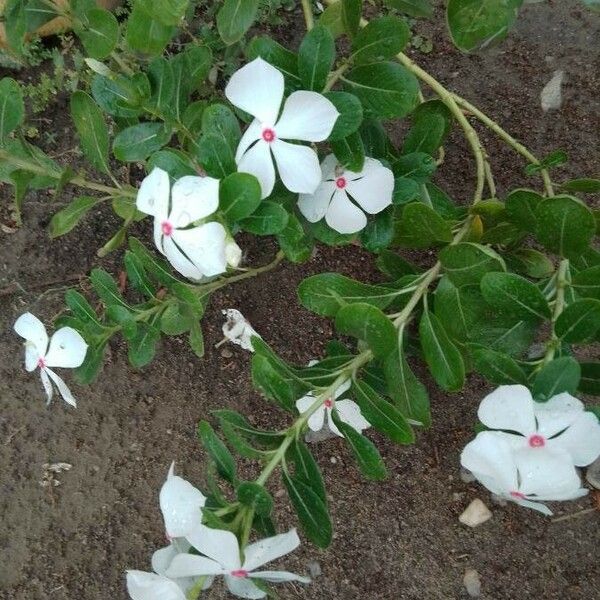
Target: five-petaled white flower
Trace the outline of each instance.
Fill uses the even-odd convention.
[[[529,390],[524,385],[505,385],[498,388],[482,400],[478,412],[478,416],[481,422],[489,428],[504,431],[497,432],[502,436],[516,449],[527,448],[542,450],[562,449],[568,453],[576,466],[585,466],[593,462],[600,454],[600,424],[594,413],[584,411],[584,405],[576,398],[567,393],[561,393],[544,402],[534,401]]]
[[[351,387],[351,382],[349,379],[339,387],[336,391],[333,398],[326,398],[320,407],[312,413],[308,419],[308,426],[313,431],[319,431],[323,428],[326,417],[328,427],[331,432],[341,437],[344,437],[333,421],[332,414],[332,410],[336,409],[341,421],[348,424],[360,433],[365,429],[370,427],[370,423],[362,416],[359,406],[353,401],[348,399],[339,400],[337,399]],[[315,402],[314,392],[310,392],[306,395],[296,401],[296,407],[301,414],[307,411]]]
[[[540,452],[532,448],[515,449],[507,439],[498,432],[486,431],[478,434],[476,438],[465,447],[461,455],[461,463],[463,467],[470,470],[480,483],[496,495],[549,515],[553,513],[540,501],[559,501],[575,499],[587,494],[588,490],[581,487],[579,477],[569,454],[560,448],[550,449]]]
[[[63,380],[53,371],[48,367],[77,368],[84,362],[88,346],[80,334],[70,327],[63,327],[57,330],[49,340],[46,330],[42,322],[31,313],[25,313],[17,319],[14,325],[15,332],[26,340],[25,347],[25,368],[29,373],[39,367],[41,378],[49,403],[53,396],[53,382],[63,399],[72,406],[76,406],[76,401],[71,392]]]
[[[299,546],[300,542],[295,529],[283,534],[278,535],[250,544],[244,548],[244,562],[240,558],[240,550],[236,536],[228,531],[213,529],[200,524],[187,538],[191,545],[204,556],[189,554],[180,554],[174,558],[166,573],[170,577],[196,577],[206,575],[223,575],[229,591],[236,596],[249,599],[265,598],[267,594],[256,586],[251,579],[256,578],[271,582],[299,581],[307,584],[310,579],[285,571],[256,571],[257,568],[289,553]]]
[[[366,226],[367,220],[365,213],[374,214],[379,213],[392,203],[394,184],[394,177],[392,171],[373,158],[366,158],[363,168],[360,172],[346,170],[338,164],[336,157],[332,154],[327,156],[321,164],[322,178],[320,185],[313,193],[300,195],[298,203],[299,210],[308,221],[313,223],[319,221],[324,217],[329,226],[340,233],[347,234],[358,232]]]
[[[234,73],[225,89],[226,96],[233,105],[252,115],[254,119],[243,136],[237,149],[236,160],[239,172],[246,172],[256,176],[260,183],[263,198],[269,196],[275,184],[275,171],[271,151],[274,157],[282,182],[290,191],[300,193],[313,193],[321,179],[317,154],[310,147],[290,143],[283,140],[296,140],[312,142],[324,141],[330,134],[339,115],[334,105],[321,94],[311,91],[295,91],[285,101],[281,115],[279,114],[284,94],[284,78],[281,72],[261,58],[257,58]]]
[[[224,273],[228,266],[238,267],[241,259],[241,251],[222,224],[216,221],[204,222],[196,226],[191,225],[197,221],[205,219],[217,211],[219,204],[219,181],[209,177],[185,176],[175,182],[171,190],[168,173],[156,167],[142,182],[137,197],[136,205],[139,210],[154,217],[154,241],[159,251],[164,254],[175,269],[187,278],[197,281]]]
[[[222,314],[226,316],[226,321],[222,328],[225,339],[235,344],[240,346],[245,350],[254,352],[251,340],[252,336],[260,337],[245,318],[240,311],[233,309],[223,309]]]
[[[160,491],[159,502],[163,515],[167,537],[171,540],[187,536],[202,520],[202,510],[206,501],[206,497],[188,481],[174,474],[174,461],[168,472],[167,478]]]

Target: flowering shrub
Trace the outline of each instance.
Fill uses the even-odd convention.
[[[98,252],[101,256],[124,246],[125,287],[99,267],[88,276],[99,301],[98,310],[77,290],[69,290],[50,345],[42,324],[27,313],[16,322],[16,332],[26,339],[26,368],[39,368],[49,398],[52,379],[67,402],[75,403],[65,384],[48,367],[73,367],[79,383],[92,383],[101,371],[106,346],[117,333],[125,339],[133,368],[150,364],[162,336],[187,335],[193,353],[204,354],[201,320],[212,292],[277,267],[283,261],[308,262],[316,244],[360,244],[374,254],[384,281],[373,285],[330,272],[309,277],[298,286],[301,305],[333,321],[340,340],[329,341],[325,356],[307,366],[290,365],[233,309],[226,310],[225,337],[252,353],[252,381],[259,391],[293,419],[287,430],[257,430],[242,414],[221,408],[209,420],[200,422],[197,433],[210,458],[202,492],[170,470],[159,497],[170,545],[154,553],[151,573],[129,571],[126,582],[132,599],[196,598],[221,574],[230,592],[244,598],[265,598],[268,582],[307,581],[303,576],[261,568],[298,547],[296,531],[277,535],[268,480],[279,473],[306,539],[327,548],[333,535],[323,477],[302,435],[325,427],[345,440],[365,478],[385,479],[387,468],[367,429],[373,428],[399,444],[411,444],[431,421],[427,389],[411,369],[412,360],[423,360],[437,386],[449,393],[460,391],[472,371],[499,388],[482,402],[478,416],[486,428],[463,451],[462,463],[492,493],[548,513],[541,501],[572,499],[584,494],[576,467],[588,465],[600,454],[598,407],[583,407],[574,394],[600,395],[600,362],[579,359],[581,345],[600,340],[600,254],[595,247],[599,215],[585,202],[585,194],[600,192],[600,181],[588,178],[563,181],[554,169],[568,158],[559,150],[541,160],[473,105],[444,87],[403,53],[411,33],[402,13],[421,17],[429,12],[429,3],[386,1],[390,13],[365,22],[360,0],[330,0],[316,23],[311,1],[301,1],[308,30],[296,52],[265,36],[244,38],[258,13],[258,0],[225,0],[216,16],[219,39],[205,29],[197,38],[187,24],[194,6],[186,2],[136,0],[124,23],[84,1],[63,9],[87,50],[89,73],[71,99],[70,110],[84,156],[102,181],[60,165],[20,136],[25,111],[18,83],[7,77],[0,82],[0,178],[15,185],[17,214],[27,189],[74,187],[85,191],[51,219],[50,235],[66,235],[96,205],[109,201],[123,224]],[[449,0],[448,15],[452,37],[460,48],[469,52],[503,36],[514,20],[520,2],[490,2],[495,10],[477,11],[471,1]],[[444,158],[444,143],[452,128],[465,134],[476,165],[474,192],[456,201],[432,181]],[[491,160],[471,120],[477,120],[526,160],[525,175],[539,178],[540,186],[497,194]],[[276,238],[280,250],[269,265],[242,268],[243,251],[234,239],[239,232]],[[234,454],[262,463],[256,481],[240,480]],[[426,269],[401,256],[403,248],[430,249],[436,261]],[[400,146],[391,142],[383,122],[406,118],[409,126]],[[136,186],[122,181],[121,163],[145,170]],[[128,234],[136,221],[154,238],[154,247]],[[336,38],[344,36],[347,53],[337,55]],[[184,44],[179,27],[193,40]],[[249,543],[255,533],[266,539]]]

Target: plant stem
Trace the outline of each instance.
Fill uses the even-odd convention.
[[[460,96],[453,94],[454,99],[458,105],[462,106],[466,110],[478,119],[517,152],[533,164],[539,165],[540,161],[530,151],[507,132],[497,123],[476,107]],[[553,185],[548,172],[546,169],[541,169],[540,174],[543,181],[547,196],[554,196]]]
[[[331,90],[337,81],[339,80],[349,67],[351,65],[347,62],[344,62],[338,69],[332,72],[329,76],[325,87],[322,92],[327,92]]]
[[[311,4],[311,0],[302,0],[302,7],[307,31],[310,31],[314,26],[314,19]]]
[[[563,259],[560,263],[556,275],[556,295],[552,317],[552,335],[551,339],[548,343],[544,357],[538,368],[540,369],[547,364],[552,361],[558,348],[560,341],[555,332],[554,327],[556,322],[565,308],[565,290],[569,283],[568,279],[569,267],[569,259]]]

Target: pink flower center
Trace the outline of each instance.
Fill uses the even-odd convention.
[[[510,494],[513,498],[521,500],[525,499],[525,495],[521,492],[517,491],[511,491]]]
[[[338,189],[343,189],[346,187],[347,183],[346,179],[343,177],[338,177],[335,182]]]
[[[327,398],[323,403],[323,405],[327,408],[331,409],[332,408],[334,403],[333,399],[329,398]]]
[[[536,434],[530,436],[528,442],[530,446],[530,447],[535,448],[544,447],[546,442],[545,438],[543,436]]]
[[[37,366],[41,369],[44,369],[46,366],[46,362],[44,358],[42,357],[40,357],[37,362]]]
[[[173,225],[168,221],[164,221],[161,225],[161,229],[163,234],[168,237],[172,235],[173,229]]]
[[[262,137],[265,142],[270,143],[274,141],[276,136],[276,135],[274,130],[270,128],[265,128],[262,132]]]
[[[240,578],[244,578],[248,577],[248,573],[246,570],[242,569],[237,569],[239,570],[235,570],[231,571],[231,575],[234,577]]]

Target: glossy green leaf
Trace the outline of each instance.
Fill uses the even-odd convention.
[[[545,365],[537,374],[533,382],[532,393],[535,399],[541,401],[546,401],[554,396],[564,392],[575,394],[580,382],[581,374],[581,369],[579,364],[573,357],[561,357],[553,360]]]
[[[452,126],[452,115],[446,105],[439,100],[430,100],[419,105],[412,114],[412,124],[404,139],[402,150],[403,154],[407,154],[417,152],[422,152],[433,155],[443,143],[450,131]]]
[[[579,295],[600,300],[600,264],[580,271],[574,275],[572,282],[572,286]]]
[[[393,207],[389,207],[370,218],[366,226],[360,233],[360,239],[364,248],[371,252],[379,252],[388,247],[392,242],[394,235],[394,226],[393,217],[394,211]]]
[[[299,88],[302,84],[298,71],[298,56],[293,52],[280,44],[268,36],[259,36],[252,39],[245,50],[248,60],[251,61],[258,57],[262,58],[267,62],[274,66],[284,74],[287,84],[292,86],[293,89]]]
[[[320,469],[310,450],[302,441],[296,439],[290,446],[286,453],[286,461],[293,464],[295,468],[294,473],[295,478],[301,481],[313,491],[322,501],[327,506],[326,492]]]
[[[402,246],[414,248],[425,248],[437,243],[449,243],[452,239],[452,234],[451,225],[430,207],[419,202],[414,202],[405,206],[399,221],[397,221],[394,242],[395,243]]]
[[[236,490],[236,495],[239,502],[243,505],[251,509],[260,515],[266,516],[272,512],[273,504],[273,498],[264,487],[254,482],[241,482]]]
[[[346,33],[351,37],[355,36],[359,29],[362,12],[362,8],[363,0],[340,0],[341,8],[341,18]]]
[[[600,300],[592,298],[585,298],[576,301],[568,305],[561,313],[556,321],[554,329],[557,336],[565,342],[570,344],[575,343],[592,342],[600,329]]]
[[[150,363],[155,356],[157,344],[160,339],[160,331],[152,325],[144,322],[138,322],[135,335],[130,339],[128,339],[128,357],[131,364],[136,368],[140,368]]]
[[[147,122],[131,126],[118,133],[113,142],[113,152],[116,158],[124,162],[132,162],[141,161],[145,159],[151,154],[157,151],[168,143],[171,137],[171,130],[162,123],[154,122]]]
[[[412,17],[431,17],[433,14],[433,7],[430,0],[384,0],[384,4]]]
[[[397,17],[389,15],[373,19],[357,33],[352,42],[352,53],[351,58],[355,64],[365,64],[390,59],[403,50],[410,39],[410,30],[406,22]]]
[[[76,198],[65,207],[53,215],[49,226],[51,238],[55,238],[65,234],[72,230],[87,213],[96,205],[101,201],[98,198],[84,196]]]
[[[580,392],[596,396],[600,396],[600,362],[585,362],[580,363],[581,371],[581,377],[578,388]]]
[[[527,386],[528,382],[527,375],[515,360],[508,355],[485,347],[476,347],[472,349],[472,356],[475,370],[482,375],[490,382],[496,385],[500,385],[519,384]]]
[[[255,212],[248,217],[240,221],[240,226],[243,230],[256,235],[268,235],[281,234],[285,229],[288,223],[289,215],[283,207],[271,201],[263,201]]]
[[[158,112],[164,115],[168,115],[172,114],[175,91],[175,79],[171,62],[162,57],[159,57],[150,63],[147,74],[151,85],[151,95],[149,101],[149,105]]]
[[[328,28],[334,38],[338,38],[345,33],[345,28],[342,16],[342,2],[337,2],[334,4],[327,6],[319,18],[318,23],[323,26]]]
[[[22,123],[25,112],[22,92],[19,84],[13,78],[5,77],[0,80],[0,144],[13,131]]]
[[[407,275],[416,274],[418,271],[417,267],[412,264],[402,257],[392,251],[384,250],[379,255],[376,262],[378,269],[388,276],[390,278],[396,280]]]
[[[356,132],[360,126],[363,118],[363,109],[359,99],[355,95],[345,92],[332,91],[334,92],[327,92],[323,95],[334,104],[339,114],[333,129],[328,139],[331,141],[341,140]]]
[[[439,255],[439,259],[442,264],[444,270],[454,284],[459,287],[463,285],[479,283],[482,277],[488,272],[505,271],[506,267],[503,258],[489,247],[469,242],[465,242],[444,247]]]
[[[234,459],[230,452],[214,431],[212,427],[208,422],[203,420],[198,425],[197,431],[198,437],[214,463],[220,476],[232,483],[236,480],[236,467]]]
[[[259,4],[259,0],[225,0],[217,15],[217,28],[222,39],[227,45],[231,45],[239,41],[250,27],[256,18]]]
[[[287,260],[294,263],[303,263],[310,259],[312,255],[314,246],[314,240],[307,235],[302,226],[298,218],[295,214],[289,214],[287,223],[284,229],[279,232],[277,236],[277,241]]]
[[[258,180],[252,175],[245,173],[233,173],[221,181],[219,191],[219,207],[225,216],[228,222],[232,223],[249,216],[257,209],[261,202],[261,189]]]
[[[325,87],[329,73],[333,65],[335,58],[335,43],[332,35],[327,28],[317,24],[307,33],[303,39],[298,52],[298,72],[304,87],[306,89],[320,92]]]
[[[155,278],[162,284],[168,287],[171,287],[175,284],[179,283],[179,280],[173,276],[171,268],[166,261],[152,253],[136,238],[129,237],[129,246],[131,250],[140,260],[144,268]]]
[[[226,139],[220,135],[212,133],[203,135],[197,143],[195,150],[196,157],[208,175],[214,178],[223,179],[237,170],[234,151]]]
[[[175,26],[179,25],[188,8],[189,0],[153,0],[150,2],[146,2],[144,5],[146,12],[154,19],[166,25]]]
[[[170,25],[166,25],[155,19],[145,11],[145,0],[135,0],[132,11],[127,21],[126,38],[127,45],[133,50],[150,55],[160,55],[164,50],[177,29]]]
[[[113,305],[119,305],[126,308],[129,308],[122,296],[119,290],[116,282],[110,274],[101,268],[96,268],[91,271],[89,278],[93,288],[103,302],[107,307]]]
[[[600,179],[584,178],[570,180],[560,185],[563,190],[574,192],[587,193],[595,194],[600,193]]]
[[[94,8],[85,12],[86,21],[85,26],[81,29],[76,29],[76,32],[82,43],[88,56],[95,59],[100,60],[104,59],[109,56],[116,46],[119,34],[119,25],[115,16],[107,10],[99,8]]]
[[[347,170],[352,171],[357,173],[363,170],[365,159],[365,149],[361,138],[358,131],[340,140],[330,142],[331,148],[339,163],[344,166]]]

